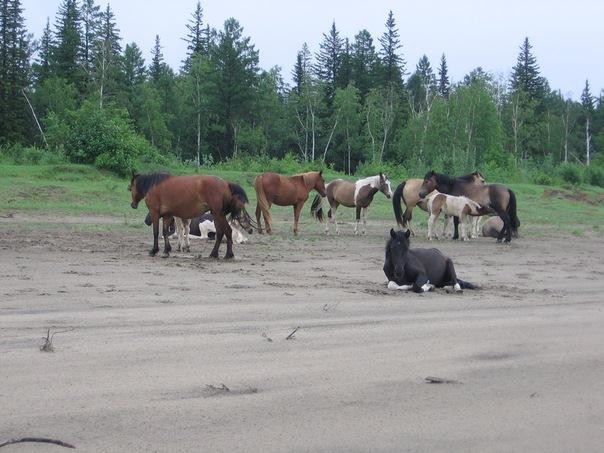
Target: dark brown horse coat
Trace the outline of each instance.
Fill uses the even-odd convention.
[[[281,206],[293,206],[294,210],[294,234],[298,234],[298,225],[300,214],[304,204],[308,198],[310,191],[314,189],[322,196],[325,196],[325,183],[321,172],[310,172],[298,175],[287,177],[274,173],[264,173],[257,176],[255,180],[255,188],[257,196],[256,217],[258,228],[258,232],[262,234],[261,221],[261,213],[264,218],[266,226],[266,230],[269,235],[272,231],[270,209],[272,203]]]

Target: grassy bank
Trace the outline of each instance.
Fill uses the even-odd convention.
[[[128,180],[86,165],[61,164],[57,165],[0,165],[0,214],[5,215],[11,212],[22,212],[36,217],[38,222],[44,222],[43,214],[66,214],[71,216],[86,215],[98,215],[115,217],[123,220],[122,225],[140,227],[140,221],[144,214],[144,208],[136,211],[130,208],[130,195],[127,190]],[[558,232],[577,235],[588,235],[601,232],[604,224],[604,189],[591,186],[582,186],[570,189],[566,188],[525,184],[509,184],[517,194],[522,235],[539,236]],[[202,170],[198,173],[209,173],[242,184],[250,199],[250,213],[255,208],[255,194],[252,181],[257,173],[241,171]],[[378,219],[394,223],[390,200],[378,194],[369,212],[369,220]],[[291,208],[274,207],[274,218],[291,218]],[[414,213],[414,223],[425,228],[427,216],[418,209]],[[340,209],[340,220],[353,221],[354,209]],[[309,203],[304,208],[303,219],[309,221]],[[327,180],[342,176],[329,171]],[[401,181],[392,181],[393,187]]]

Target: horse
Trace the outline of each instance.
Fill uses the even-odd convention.
[[[212,214],[208,212],[191,220],[189,231],[189,237],[198,237],[201,239],[214,239],[216,234],[215,220]],[[229,224],[232,229],[233,244],[239,244],[248,240],[243,235],[235,221],[229,221]]]
[[[233,258],[232,243],[232,231],[227,219],[227,214],[251,234],[253,230],[251,219],[245,208],[248,199],[244,190],[238,185],[213,176],[194,175],[190,176],[173,176],[163,173],[156,173],[141,175],[133,172],[128,189],[131,193],[131,208],[136,209],[140,201],[144,199],[152,217],[154,242],[153,247],[149,253],[153,257],[158,252],[159,218],[163,220],[164,251],[162,257],[168,257],[171,250],[168,231],[170,217],[177,217],[183,219],[189,219],[208,211],[214,215],[217,228],[216,241],[210,256],[217,259],[220,244],[225,235],[227,240],[226,259]]]
[[[366,234],[366,214],[369,206],[373,200],[374,195],[379,191],[383,193],[389,200],[392,195],[391,182],[387,176],[380,172],[378,175],[360,179],[355,182],[339,179],[332,181],[325,186],[327,197],[330,207],[327,215],[331,222],[325,222],[325,234],[329,234],[329,223],[335,223],[336,234],[341,234],[336,219],[336,212],[339,205],[356,208],[356,221],[354,235],[358,234],[358,228],[362,212],[363,224],[363,229],[362,234]],[[311,207],[311,215],[323,224],[324,219],[322,205],[323,196],[316,194]]]
[[[415,206],[417,206],[428,213],[426,202],[419,197],[419,192],[423,183],[424,179],[409,179],[404,181],[395,189],[392,202],[397,223],[401,228],[407,228],[411,230],[411,234],[416,235],[411,227],[412,213]],[[476,184],[484,184],[485,180],[480,172],[477,171],[460,177],[460,179],[464,179]],[[401,199],[405,203],[406,209],[402,214]]]
[[[501,218],[497,216],[493,216],[486,220],[486,222],[482,225],[481,232],[483,237],[497,238],[499,234],[503,228],[504,224]],[[512,233],[513,237],[518,237],[518,233],[516,229]]]
[[[474,284],[462,280],[457,277],[452,260],[437,249],[425,249],[421,248],[410,249],[409,244],[410,230],[395,232],[392,228],[385,252],[385,263],[383,269],[388,281],[388,288],[396,290],[412,290],[417,293],[427,292],[437,287],[452,286],[455,292],[460,292],[464,289],[477,289]]]
[[[449,224],[452,217],[458,217],[461,223],[462,228],[461,237],[462,241],[470,239],[467,233],[467,228],[469,221],[469,216],[480,216],[480,205],[474,201],[464,196],[455,196],[443,194],[434,189],[425,199],[430,215],[428,223],[428,241],[438,237],[433,231],[437,220],[441,212],[445,214],[445,220],[443,228],[443,238],[445,235]]]
[[[512,190],[501,184],[490,184],[476,185],[463,178],[453,178],[448,175],[437,173],[430,171],[425,176],[419,195],[422,199],[434,190],[447,194],[456,196],[463,195],[477,202],[481,207],[480,211],[481,215],[495,213],[502,219],[504,226],[497,238],[497,242],[501,242],[505,234],[505,242],[510,242],[512,235],[516,233],[519,226],[520,222],[517,216],[516,197]],[[458,239],[458,221],[455,221],[455,230],[454,239]]]
[[[326,195],[325,188],[325,182],[322,175],[322,171],[317,172],[309,172],[289,177],[284,176],[273,173],[262,173],[256,177],[254,183],[257,196],[256,217],[258,228],[258,232],[262,235],[261,214],[263,215],[266,226],[266,232],[271,235],[272,231],[270,209],[273,203],[280,206],[294,206],[294,234],[298,235],[298,225],[300,214],[304,204],[308,198],[310,191],[314,189],[323,197]]]

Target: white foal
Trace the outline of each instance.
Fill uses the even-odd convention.
[[[438,237],[434,231],[435,224],[441,212],[445,214],[445,220],[443,230],[443,238],[453,217],[458,217],[461,225],[461,240],[468,240],[468,226],[470,216],[480,216],[479,212],[481,208],[479,204],[468,198],[463,196],[455,196],[443,194],[435,190],[425,198],[430,216],[428,223],[428,240]]]

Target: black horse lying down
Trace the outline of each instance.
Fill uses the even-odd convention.
[[[457,293],[463,289],[477,289],[474,285],[457,278],[452,260],[444,255],[437,249],[423,249],[419,248],[411,250],[409,246],[410,230],[396,232],[391,228],[390,233],[391,238],[387,241],[385,263],[383,269],[389,281],[388,289],[411,290],[419,293],[429,291],[436,287],[452,286]]]

